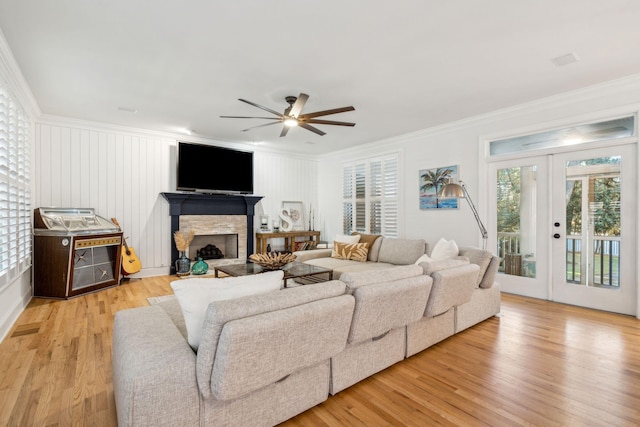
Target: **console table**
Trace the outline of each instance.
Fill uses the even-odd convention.
[[[285,244],[285,249],[294,252],[295,250],[295,237],[308,237],[317,244],[320,237],[320,231],[310,231],[292,231],[284,232],[286,231],[276,232],[256,232],[256,241],[257,253],[266,253],[267,242],[269,239],[280,238],[284,238]]]

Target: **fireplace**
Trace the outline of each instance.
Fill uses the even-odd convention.
[[[254,216],[254,206],[263,197],[251,195],[211,195],[196,193],[160,193],[169,203],[171,219],[171,273],[175,275],[175,263],[179,255],[173,240],[173,233],[178,230],[194,230],[196,237],[186,253],[193,260],[200,244],[195,239],[199,237],[209,241],[201,246],[209,244],[217,246],[224,253],[224,258],[210,260],[206,261],[210,266],[224,264],[246,262],[249,255],[253,253],[254,245],[253,220]],[[235,251],[233,241],[234,237],[228,242],[226,236],[235,236]]]
[[[247,236],[250,235],[253,240],[253,234],[248,232],[246,216],[242,215],[181,215],[179,219],[179,229],[184,230],[191,230],[195,231],[195,236],[188,249],[185,253],[192,261],[196,259],[198,252],[209,245],[215,246],[224,256],[205,260],[210,267],[245,262],[249,254],[247,247]]]

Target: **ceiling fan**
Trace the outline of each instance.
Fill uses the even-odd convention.
[[[285,97],[286,102],[290,105],[281,113],[276,111],[244,99],[238,99],[241,101],[266,111],[275,115],[277,117],[257,117],[235,116],[219,116],[222,118],[255,118],[260,119],[273,120],[273,122],[252,127],[242,130],[247,131],[255,128],[267,126],[279,123],[283,123],[283,128],[280,134],[280,138],[286,136],[290,128],[298,126],[322,136],[326,133],[311,124],[337,125],[344,126],[355,126],[355,123],[318,119],[317,117],[335,114],[355,110],[353,106],[339,108],[302,114],[302,111],[309,97],[307,94],[300,93],[298,97],[292,96]]]

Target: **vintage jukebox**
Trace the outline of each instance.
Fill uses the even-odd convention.
[[[36,208],[34,212],[33,272],[34,286],[34,296],[65,299],[119,284],[120,279],[122,234],[120,228],[112,222],[95,214],[94,209],[84,208]]]

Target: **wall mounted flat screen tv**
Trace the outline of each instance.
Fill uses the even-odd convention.
[[[210,145],[184,142],[178,142],[177,149],[177,191],[192,191],[206,193],[233,194],[253,194],[253,153]]]

